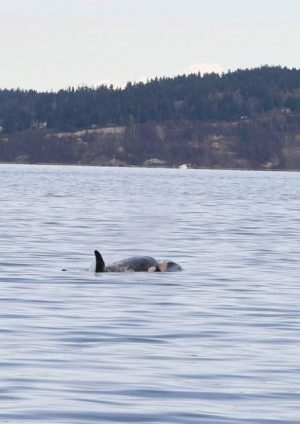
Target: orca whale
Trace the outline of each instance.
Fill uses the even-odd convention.
[[[98,250],[95,250],[94,253],[96,261],[95,271],[96,273],[103,272],[164,272],[181,271],[182,269],[179,265],[172,261],[158,261],[153,258],[149,256],[136,256],[125,259],[106,266],[102,256]]]

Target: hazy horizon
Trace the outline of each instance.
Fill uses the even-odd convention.
[[[120,85],[115,84],[112,82],[107,82],[103,81],[97,85],[93,84],[92,85],[84,84],[80,84],[76,86],[71,85],[55,89],[49,89],[41,90],[33,88],[11,87],[0,87],[0,90],[15,90],[28,91],[32,90],[38,93],[55,93],[61,90],[67,90],[72,89],[79,90],[83,88],[97,89],[98,87],[105,86],[109,87],[113,85],[113,89],[119,89],[124,90],[127,84],[129,83],[133,84],[141,82],[141,83],[146,84],[154,79],[169,78],[171,79],[185,75],[197,75],[200,73],[202,77],[206,74],[218,73],[220,76],[228,74],[228,73],[238,71],[253,70],[265,67],[272,67],[269,65],[262,65],[257,67],[249,68],[243,68],[231,69],[224,71],[220,72],[216,70],[201,71],[195,72],[183,72],[176,75],[170,76],[160,76],[158,75],[148,79],[147,81],[141,80],[133,80],[124,82],[124,84]],[[291,67],[289,68],[282,65],[273,65],[271,66],[291,69],[295,69],[300,70],[300,68]]]
[[[1,38],[0,53],[2,61],[0,72],[0,88],[33,89],[39,91],[54,91],[70,87],[109,85],[124,86],[129,81],[144,81],[157,77],[172,77],[177,75],[201,72],[224,72],[267,65],[300,68],[300,59],[297,54],[300,38],[298,23],[300,4],[295,0],[288,0],[284,3],[275,4],[270,0],[261,1],[255,0],[251,4],[242,4],[237,0],[218,1],[214,0],[208,3],[200,0],[85,0],[65,0],[63,4],[58,0],[12,0],[1,4],[0,31]]]

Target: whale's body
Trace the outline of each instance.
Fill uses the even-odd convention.
[[[134,256],[114,263],[110,265],[106,266],[106,271],[109,272],[152,272],[159,271],[159,265],[157,261],[153,258],[149,256]]]
[[[156,261],[153,257],[147,256],[136,256],[125,259],[106,266],[102,256],[99,251],[96,250],[94,251],[96,262],[95,272],[158,272],[162,272],[181,271],[182,269],[179,265],[172,261]]]

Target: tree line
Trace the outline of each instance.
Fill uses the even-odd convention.
[[[176,120],[203,121],[225,121],[250,117],[273,110],[285,110],[292,113],[300,112],[300,70],[293,68],[264,66],[259,68],[240,70],[225,73],[221,75],[215,73],[183,75],[172,78],[156,78],[144,83],[128,83],[124,89],[104,86],[71,88],[54,92],[38,92],[33,90],[9,89],[0,89],[0,126],[2,132],[13,133],[28,129],[45,127],[62,131],[73,131],[79,129],[117,125],[126,126],[130,123],[161,122]]]

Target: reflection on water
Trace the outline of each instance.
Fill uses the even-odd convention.
[[[28,422],[47,423],[193,423],[299,423],[300,347],[299,277],[300,273],[300,173],[287,173],[99,168],[13,165],[0,165],[0,273],[1,283],[0,334],[0,421],[12,423]],[[165,274],[94,274],[87,272],[95,248],[99,249],[108,263],[137,253],[172,259],[184,266],[184,272]]]

